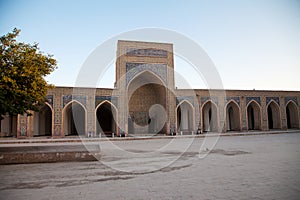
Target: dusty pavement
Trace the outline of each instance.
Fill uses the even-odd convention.
[[[169,145],[172,142],[167,139],[120,141],[113,142],[121,151],[125,149],[130,153],[120,154],[104,142],[99,144],[104,150],[100,162],[45,163],[41,164],[11,165],[0,165],[0,199],[139,199],[299,199],[300,193],[300,133],[291,133],[287,134],[263,135],[224,137],[220,137],[214,149],[206,149],[199,154],[200,147],[203,142],[203,137],[192,140],[185,138],[176,139],[176,146]],[[191,143],[188,149],[183,151],[178,149]],[[168,145],[172,148],[163,149]],[[158,148],[162,151],[154,151]]]

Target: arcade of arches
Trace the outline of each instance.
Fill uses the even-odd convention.
[[[247,104],[231,101],[226,104],[216,104],[211,101],[200,103],[198,113],[194,105],[187,100],[181,100],[174,109],[175,120],[174,127],[174,132],[188,134],[196,132],[199,127],[204,132],[253,131],[251,130],[259,131],[274,130],[299,129],[299,105],[295,101],[279,102],[273,101],[263,104],[253,100]],[[21,135],[22,122],[26,121],[27,137],[59,137],[85,135],[89,135],[88,118],[95,121],[91,123],[94,128],[94,135],[99,136],[100,133],[110,136],[114,133],[115,135],[119,135],[118,116],[119,112],[117,104],[111,100],[107,93],[101,97],[109,99],[104,101],[91,108],[87,108],[87,105],[75,100],[62,105],[63,109],[55,108],[54,104],[46,104],[41,108],[39,112],[33,112],[32,116],[5,116],[1,123],[1,137],[25,137]],[[147,134],[164,133],[168,134],[165,121],[161,126],[161,116],[149,115],[149,110],[154,105],[161,104],[165,107],[167,103],[164,87],[154,83],[150,83],[142,86],[135,90],[129,100],[128,134]],[[52,92],[63,94],[70,89],[57,87]],[[202,90],[198,91],[199,95],[206,95],[206,91]],[[55,117],[61,117],[61,121],[56,124]],[[196,121],[197,115],[201,116],[198,125]],[[245,105],[244,109],[240,105]],[[263,94],[268,93],[264,90]],[[157,130],[158,126],[162,129]],[[291,91],[286,94],[290,95]],[[267,98],[262,96],[261,99]],[[101,91],[101,89],[96,90]]]
[[[164,134],[179,133],[190,134],[200,129],[204,132],[257,131],[300,129],[299,115],[300,91],[231,90],[177,89],[175,85],[173,44],[165,43],[130,41],[118,41],[117,46],[115,87],[111,89],[104,88],[58,87],[49,90],[46,97],[49,101],[37,112],[32,112],[31,116],[22,115],[14,116],[4,115],[0,125],[0,137],[16,137],[20,138],[41,137],[48,137],[59,138],[69,136],[90,136],[97,137],[101,134],[110,136],[124,134]]]

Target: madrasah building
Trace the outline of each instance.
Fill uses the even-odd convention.
[[[205,132],[258,131],[299,129],[299,114],[300,92],[296,91],[223,90],[192,89],[176,89],[174,78],[174,64],[173,45],[168,43],[139,42],[135,41],[118,41],[117,48],[116,71],[116,87],[111,89],[103,88],[91,88],[57,87],[48,91],[47,97],[48,101],[38,112],[32,112],[32,116],[20,115],[12,117],[6,116],[1,122],[1,137],[7,137],[28,138],[42,136],[57,138],[72,136],[99,137],[99,135],[117,136],[137,134],[192,134],[198,131]]]

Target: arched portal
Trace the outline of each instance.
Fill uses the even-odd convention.
[[[239,131],[241,130],[240,121],[240,110],[238,105],[232,101],[231,102],[227,104],[226,111],[226,116],[227,122],[226,120],[227,131]]]
[[[129,83],[127,92],[128,102],[128,134],[145,134],[166,133],[166,122],[162,115],[165,113],[166,105],[166,89],[162,80],[157,76],[153,73],[149,71],[144,71],[138,75],[133,79]],[[157,104],[163,107],[164,111],[162,110],[156,110],[157,112],[150,113],[151,109]]]
[[[5,118],[0,121],[0,132],[1,137],[16,137],[17,135],[17,116],[6,115],[3,117]]]
[[[39,112],[34,112],[34,136],[52,136],[52,111],[49,105],[45,104],[40,110]]]
[[[105,102],[101,104],[96,108],[96,120],[97,118],[96,128],[97,134],[103,134],[111,136],[113,134],[111,133],[117,134],[117,126],[114,117],[118,118],[117,117],[116,108],[109,102]]]
[[[176,109],[177,117],[177,132],[183,131],[184,132],[189,132],[194,131],[194,112],[193,107],[190,103],[186,101],[182,101],[177,107]]]
[[[253,101],[252,102],[248,104],[247,109],[248,128],[248,130],[261,130],[261,111],[260,107],[257,102]]]
[[[295,103],[291,101],[286,105],[286,112],[287,124],[287,128],[290,129],[295,128],[299,128],[299,116],[297,107]]]
[[[280,112],[278,104],[277,105],[274,101],[270,101],[272,102],[267,106],[268,124],[268,128],[271,129],[280,129],[281,125],[280,127]]]
[[[215,104],[210,101],[209,101],[205,103],[202,109],[202,117],[203,131],[206,132],[212,131],[213,132],[217,132],[218,130],[218,122],[217,107]]]
[[[68,136],[71,135],[85,135],[86,130],[85,126],[86,122],[85,123],[86,117],[86,115],[84,107],[79,103],[75,101],[69,103],[64,109],[64,134]]]

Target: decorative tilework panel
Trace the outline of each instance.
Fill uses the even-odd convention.
[[[143,49],[131,48],[127,48],[126,51],[126,55],[133,56],[141,56],[158,57],[167,57],[167,52],[166,50],[158,49]]]
[[[240,104],[240,97],[226,97],[225,102],[226,103],[227,103],[232,100],[235,101],[239,106]]]
[[[266,97],[266,105],[268,105],[270,101],[274,100],[278,105],[280,105],[279,98],[280,97]]]
[[[134,76],[138,74],[143,71],[147,71],[147,70],[152,72],[162,79],[166,85],[167,83],[167,65],[165,64],[157,64],[139,63],[126,63],[126,85],[128,85],[129,81],[134,78]]]
[[[63,98],[63,107],[68,103],[73,100],[76,100],[81,103],[85,106],[86,106],[86,96],[76,95],[64,95]]]
[[[200,101],[202,105],[204,103],[207,101],[211,101],[215,103],[217,106],[219,102],[218,101],[218,97],[212,96],[208,96],[210,97],[200,97]]]
[[[54,128],[54,135],[56,136],[60,136],[61,132],[61,125],[55,125]]]
[[[181,102],[185,100],[189,102],[194,106],[194,97],[192,96],[178,96],[180,97],[176,97],[176,106]]]
[[[114,96],[115,97],[109,96],[96,96],[95,99],[95,107],[97,107],[101,102],[105,101],[105,100],[110,102],[117,107],[118,107],[118,98]]]
[[[255,101],[260,105],[261,105],[261,101],[260,97],[246,97],[246,104],[247,106],[249,102],[253,100]]]
[[[134,122],[139,125],[147,125],[148,123],[148,116],[146,112],[134,112],[133,117],[134,115]]]
[[[289,101],[293,101],[296,105],[298,105],[298,101],[296,96],[292,96],[294,97],[285,97],[285,106]]]
[[[48,101],[49,105],[51,105],[52,108],[53,106],[53,95],[47,95],[46,97]]]

